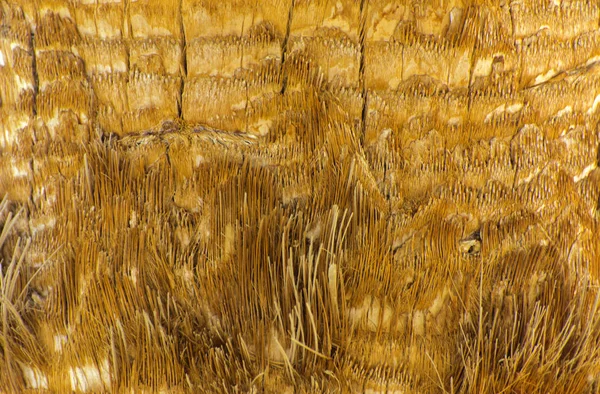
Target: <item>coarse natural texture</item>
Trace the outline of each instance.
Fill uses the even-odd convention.
[[[0,392],[416,393],[599,393],[600,387],[600,7],[595,1],[375,0],[0,0]]]

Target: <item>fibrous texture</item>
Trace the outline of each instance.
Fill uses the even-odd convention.
[[[594,1],[360,0],[278,0],[274,1],[188,0],[0,0],[0,361],[0,391],[97,392],[410,393],[595,393],[600,388],[600,150],[600,7]]]

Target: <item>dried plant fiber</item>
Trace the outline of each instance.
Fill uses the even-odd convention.
[[[451,393],[600,393],[600,3],[580,0],[400,0],[0,0],[0,393]]]

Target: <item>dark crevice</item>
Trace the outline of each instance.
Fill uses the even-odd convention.
[[[473,88],[474,82],[474,76],[477,57],[479,50],[479,37],[480,33],[478,31],[474,38],[473,44],[471,50],[470,62],[469,69],[469,78],[467,90],[467,120],[466,118],[467,125],[471,120],[471,110],[473,103],[475,93]],[[467,17],[466,15],[462,22],[463,24],[463,33],[461,36],[465,35],[464,29],[467,28]],[[469,140],[471,140],[472,134],[472,130],[473,129],[469,128]],[[468,12],[473,12],[470,8]]]
[[[361,116],[361,129],[360,142],[363,146],[366,132],[368,108],[368,93],[366,89],[365,76],[365,57],[366,48],[365,50],[366,34],[366,25],[368,0],[361,0],[360,11],[359,40],[359,47],[360,51],[359,56],[359,84],[363,101],[363,104]]]
[[[174,168],[171,161],[170,154],[170,145],[168,142],[161,138],[161,143],[162,141],[165,146],[165,152],[167,163],[169,168],[172,169]]]
[[[126,39],[133,40],[131,20],[130,17],[130,9],[129,11],[130,4],[130,0],[124,0],[123,10],[124,14],[124,21],[125,25],[122,30],[127,33],[127,35],[123,34],[123,38],[126,38],[125,45],[125,50],[127,65],[127,69],[128,73],[131,69],[130,50],[128,43]]]
[[[295,4],[295,0],[291,0],[290,8],[289,10],[285,36],[282,43],[280,72],[281,88],[280,94],[284,94],[287,86],[287,74],[284,73],[284,67],[286,59],[288,42],[290,34],[293,15],[293,11]]]
[[[36,117],[37,115],[37,98],[39,91],[39,79],[37,70],[36,55],[35,47],[36,47],[35,35],[35,31],[33,28],[30,32],[30,42],[32,54],[32,62],[33,84],[33,104],[32,108],[33,112],[33,116]]]
[[[177,115],[179,119],[183,119],[182,104],[183,106],[183,95],[186,81],[188,73],[187,68],[187,42],[186,37],[185,26],[183,22],[183,0],[179,0],[179,5],[180,29],[182,43],[181,50],[181,62],[180,69],[181,77],[179,89],[179,93],[177,107]]]
[[[36,44],[35,29],[30,29],[30,44],[32,56],[31,65],[32,65],[33,87],[33,99],[32,108],[33,118],[37,117],[37,99],[39,92],[39,78],[37,70],[37,61],[35,48]],[[33,185],[33,181],[30,186],[29,197],[29,202],[30,206],[38,208],[35,203]],[[32,176],[35,181],[37,168],[36,167],[33,155],[29,163]],[[35,127],[31,128],[33,149],[37,142],[37,138],[35,130]]]
[[[363,88],[362,94],[363,100],[362,110],[361,115],[361,129],[360,142],[361,146],[364,146],[366,131],[367,120],[368,108],[368,92]]]
[[[131,65],[130,44],[133,40],[131,21],[130,19],[129,0],[124,0],[124,21],[125,25],[123,29],[127,34],[123,34],[124,42],[124,47],[127,67],[125,77],[125,83],[128,84],[130,80],[131,70]],[[126,111],[130,112],[129,98],[128,91],[129,90],[125,89],[124,94],[126,98],[125,102],[126,104]],[[121,116],[121,126],[124,124]]]

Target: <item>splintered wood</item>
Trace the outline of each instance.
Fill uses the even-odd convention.
[[[600,6],[593,1],[377,0],[177,0],[0,0],[0,381],[0,392],[55,392],[358,393],[598,393],[600,389],[600,41]]]

